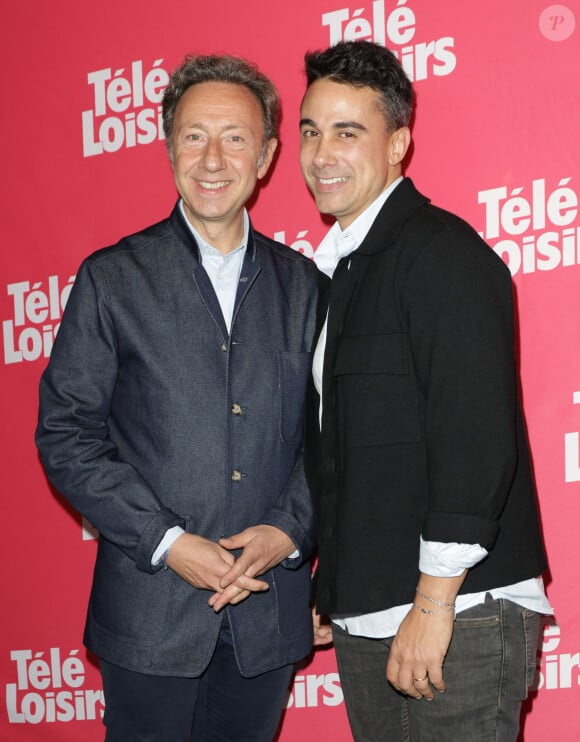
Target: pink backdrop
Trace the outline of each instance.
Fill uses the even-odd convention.
[[[45,365],[76,268],[86,254],[167,215],[176,199],[159,124],[160,95],[168,73],[188,53],[230,52],[252,58],[280,87],[284,108],[281,152],[275,171],[251,211],[258,228],[310,255],[326,230],[301,179],[298,164],[297,109],[304,85],[301,69],[303,52],[343,39],[372,38],[398,51],[415,83],[418,100],[410,174],[435,203],[460,213],[477,228],[511,267],[518,295],[523,392],[550,565],[548,592],[557,613],[556,624],[547,627],[538,666],[538,686],[524,727],[527,742],[579,739],[580,615],[576,562],[580,508],[580,364],[577,323],[580,310],[579,136],[580,90],[579,0],[551,6],[546,0],[488,0],[477,4],[458,0],[365,0],[344,7],[344,0],[301,0],[275,2],[221,0],[205,9],[184,0],[83,3],[55,0],[49,3],[4,3],[1,84],[4,92],[2,158],[5,186],[1,205],[4,242],[0,258],[0,315],[3,350],[0,360],[2,480],[2,630],[0,634],[0,738],[12,742],[97,740],[102,738],[100,676],[80,643],[96,543],[76,515],[47,484],[33,444],[39,376]],[[324,650],[298,672],[281,732],[281,742],[350,739],[333,652]]]

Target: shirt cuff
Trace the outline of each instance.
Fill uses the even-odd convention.
[[[461,575],[465,569],[470,569],[487,555],[488,551],[478,544],[453,543],[426,541],[420,537],[420,548],[419,569],[422,573],[437,577],[455,577]]]
[[[152,566],[157,566],[161,563],[163,554],[169,550],[178,537],[185,533],[185,530],[179,526],[174,526],[166,531],[166,532],[152,556],[151,561]]]

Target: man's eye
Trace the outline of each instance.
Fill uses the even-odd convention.
[[[313,130],[309,129],[305,129],[302,131],[302,135],[307,138],[312,138],[317,136],[317,132]]]

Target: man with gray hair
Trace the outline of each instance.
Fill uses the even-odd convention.
[[[80,267],[41,387],[37,442],[48,477],[70,503],[98,528],[100,537],[85,632],[85,645],[99,657],[106,702],[107,742],[182,742],[186,740],[271,740],[279,722],[294,662],[308,654],[312,641],[309,596],[313,519],[302,459],[304,398],[309,373],[320,275],[311,261],[255,231],[244,206],[272,164],[278,137],[279,99],[272,82],[246,61],[228,56],[188,57],[172,76],[163,101],[164,129],[179,200],[169,218],[88,257]]]

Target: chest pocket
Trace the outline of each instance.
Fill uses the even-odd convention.
[[[419,441],[421,436],[416,387],[413,372],[407,333],[391,333],[393,334],[346,336],[341,337],[336,360],[334,375],[339,404],[340,416],[339,424],[346,447],[374,446]]]

